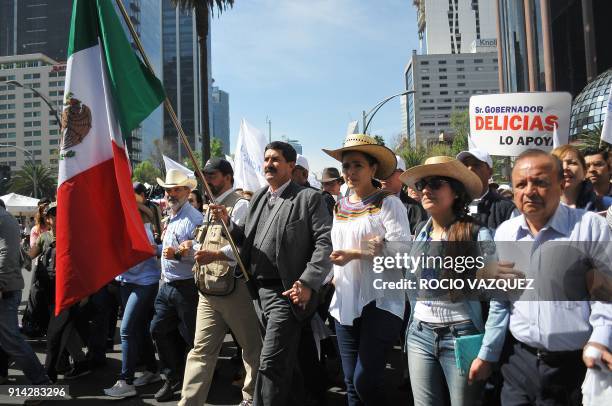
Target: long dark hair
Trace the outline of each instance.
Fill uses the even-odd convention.
[[[453,214],[455,215],[455,220],[449,228],[447,235],[448,241],[457,242],[462,242],[473,241],[474,227],[479,225],[476,219],[469,215],[469,206],[472,200],[465,187],[462,183],[452,178],[446,178],[449,183],[451,188],[457,197],[454,201],[452,207]]]
[[[461,257],[477,257],[480,253],[479,246],[477,240],[477,233],[481,225],[476,219],[469,214],[469,206],[472,200],[465,187],[461,182],[451,178],[446,178],[449,182],[451,189],[457,196],[453,202],[452,209],[455,219],[448,229],[447,236],[447,242],[443,243],[445,246],[445,256],[454,258]],[[471,272],[457,272],[453,270],[444,270],[443,274],[443,278],[456,279],[462,279],[474,277],[475,269]],[[461,292],[451,288],[449,293],[451,301],[455,302],[463,299]]]

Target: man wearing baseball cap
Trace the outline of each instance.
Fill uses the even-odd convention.
[[[493,163],[491,157],[487,152],[477,149],[472,149],[468,151],[462,151],[455,157],[465,165],[480,178],[483,186],[481,197],[473,201],[470,206],[470,214],[492,230],[495,230],[502,223],[515,215],[516,211],[516,207],[512,201],[502,197],[495,191],[489,188],[489,180],[493,173]]]
[[[292,180],[296,183],[301,186],[310,188],[318,191],[320,190],[312,186],[308,180],[309,174],[309,166],[307,158],[301,154],[297,154],[295,167],[292,173]],[[332,215],[335,204],[335,201],[332,196],[327,193],[323,193],[324,200],[329,211]]]

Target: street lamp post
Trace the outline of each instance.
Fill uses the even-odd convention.
[[[35,89],[29,86],[26,86],[19,82],[14,80],[3,82],[5,84],[29,90],[37,96],[42,99],[49,108],[50,113],[56,118],[56,123],[59,127],[61,122],[57,110],[53,106],[51,102],[43,95]]]
[[[34,169],[35,164],[36,164],[34,156],[31,151],[29,151],[24,148],[13,145],[7,144],[0,144],[0,148],[13,148],[17,150],[19,150],[24,153],[24,156],[28,156],[30,160],[33,167]],[[32,176],[32,180],[34,191],[33,190],[34,196],[32,197],[37,198],[38,196],[38,182],[36,178],[36,176]]]
[[[378,103],[371,109],[367,113],[364,111],[362,112],[363,128],[363,133],[366,134],[373,117],[379,111],[382,106],[392,99],[399,96],[411,94],[415,93],[415,90],[407,90],[402,92],[395,94],[384,99]]]

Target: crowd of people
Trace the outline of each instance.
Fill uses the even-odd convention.
[[[254,192],[235,189],[231,163],[214,157],[202,169],[213,199],[203,198],[195,179],[173,168],[157,183],[165,190],[166,215],[148,199],[146,186],[134,182],[134,196],[150,243],[157,254],[121,274],[95,294],[54,316],[55,202],[42,201],[29,235],[29,255],[32,259],[32,286],[20,328],[17,315],[24,285],[21,270],[24,260],[17,220],[0,207],[0,384],[6,380],[8,359],[12,359],[34,385],[80,378],[103,364],[120,315],[121,367],[116,384],[103,390],[108,397],[123,398],[137,395],[136,387],[164,381],[154,399],[169,402],[180,392],[180,405],[203,405],[206,401],[226,334],[233,334],[244,368],[241,405],[325,405],[330,379],[326,362],[339,359],[348,405],[388,405],[384,385],[389,351],[399,343],[405,352],[405,379],[410,391],[406,401],[419,405],[580,405],[587,367],[612,371],[612,311],[609,269],[597,269],[599,296],[586,300],[477,300],[458,291],[379,289],[377,283],[395,284],[405,279],[481,278],[518,279],[527,271],[548,272],[534,253],[548,242],[589,242],[591,248],[570,269],[593,292],[592,272],[609,250],[612,224],[612,189],[607,151],[582,151],[568,144],[551,151],[527,150],[513,160],[511,185],[493,182],[493,161],[487,152],[475,149],[456,155],[429,157],[423,164],[408,169],[401,157],[366,134],[351,134],[340,148],[322,150],[341,165],[323,169],[320,191],[308,184],[309,162],[285,142],[275,141],[266,146],[262,165],[268,186]],[[422,266],[410,270],[397,266],[374,271],[375,257],[392,257],[403,249],[414,258],[428,255],[484,257],[486,266],[472,273]],[[510,242],[534,244],[530,255],[505,259],[495,246]],[[47,350],[43,367],[19,330],[30,336],[46,336]],[[459,354],[471,345],[473,354],[467,361]]]

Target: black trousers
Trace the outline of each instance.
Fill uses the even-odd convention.
[[[513,346],[513,351],[508,360],[501,368],[504,382],[501,393],[501,400],[502,406],[519,406],[526,405],[549,406],[582,405],[581,385],[585,378],[586,367],[582,361],[582,351],[569,352],[558,356],[546,357],[535,354],[521,343],[516,342]]]
[[[8,355],[1,347],[0,349],[0,377],[7,377],[8,375],[8,364],[9,360]]]
[[[256,380],[253,406],[298,406],[303,404],[304,394],[303,381],[297,357],[303,323],[297,320],[292,311],[289,299],[282,295],[283,289],[282,285],[274,286],[260,287],[257,292],[259,297],[255,302],[255,307],[264,331],[263,345],[260,358],[260,364]]]
[[[57,380],[57,365],[60,357],[66,348],[66,345],[75,327],[75,321],[78,314],[78,303],[67,309],[63,310],[60,314],[56,316],[52,312],[47,330],[47,352],[45,360],[45,368],[48,376],[53,380]]]

